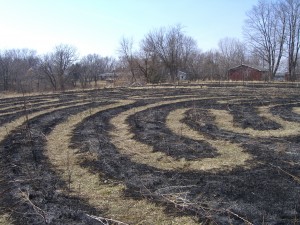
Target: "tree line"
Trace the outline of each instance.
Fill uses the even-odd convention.
[[[0,50],[0,91],[16,91],[21,92],[49,90],[64,90],[79,87],[84,88],[98,85],[101,74],[112,74],[125,77],[130,84],[142,83],[174,82],[178,80],[178,74],[183,71],[189,80],[227,80],[227,69],[242,64],[249,64],[269,70],[269,80],[273,79],[278,71],[287,71],[290,79],[294,81],[299,73],[300,25],[300,0],[287,0],[271,1],[260,0],[247,14],[247,19],[244,26],[244,41],[227,37],[220,40],[217,49],[202,52],[194,38],[187,35],[183,26],[179,25],[158,28],[150,31],[139,41],[137,46],[132,38],[122,38],[119,44],[118,58],[104,57],[98,54],[90,54],[80,58],[75,47],[65,44],[58,45],[49,53],[42,55],[37,55],[36,51],[27,49]]]

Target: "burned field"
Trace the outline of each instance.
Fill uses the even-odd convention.
[[[167,86],[150,88],[126,88],[71,92],[56,94],[2,98],[0,104],[0,224],[202,224],[300,224],[300,88],[272,87],[206,87],[188,86],[175,88]]]

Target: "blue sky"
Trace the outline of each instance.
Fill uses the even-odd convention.
[[[116,56],[120,41],[122,37],[132,38],[137,44],[150,31],[157,28],[179,24],[183,26],[186,33],[197,41],[199,48],[203,50],[216,49],[220,39],[227,37],[234,37],[242,39],[242,29],[246,16],[246,12],[250,10],[253,5],[257,4],[257,0],[0,0],[0,49],[21,48],[35,49],[40,54],[50,52],[54,46],[62,43],[76,46],[81,56],[91,53],[95,53],[105,56]]]

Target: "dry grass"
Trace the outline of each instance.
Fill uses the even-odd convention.
[[[3,214],[5,215],[0,215],[0,225],[13,225],[13,221],[11,219],[8,214]]]
[[[41,103],[42,102],[36,103],[25,103],[26,105],[26,109],[31,109],[36,105],[38,105],[40,106],[33,108],[35,109],[39,109],[45,107],[54,105],[59,104],[59,99],[51,99],[53,100],[48,100]],[[24,107],[24,103],[22,103],[20,104],[4,108],[2,108],[2,110],[11,109],[17,108],[11,112],[0,113],[0,116],[10,115],[10,114],[24,111],[24,108],[21,107]],[[43,104],[41,105],[38,104]]]
[[[24,104],[24,100],[13,100],[13,103],[6,102],[2,102],[2,99],[0,99],[0,104],[1,110],[4,110],[17,107],[19,106],[19,107],[23,105]],[[37,104],[44,102],[46,102],[50,100],[53,100],[53,98],[48,97],[50,98],[44,97],[46,98],[40,99],[39,103],[36,103]],[[29,99],[25,100],[29,103],[30,103],[31,99]],[[34,97],[32,100],[36,100]],[[5,107],[7,106],[5,105],[11,105],[9,106]],[[35,104],[35,103],[31,103],[34,104]]]
[[[232,99],[220,100],[216,102],[219,104],[225,104],[236,105],[240,105],[242,103],[251,103],[256,100],[252,99],[254,100],[252,100],[248,98],[238,98],[236,99]]]
[[[51,162],[56,168],[62,172],[62,178],[71,184],[71,189],[74,195],[83,197],[87,199],[90,205],[101,209],[106,208],[107,210],[105,216],[131,224],[195,224],[191,218],[185,217],[173,217],[165,215],[164,208],[148,202],[145,200],[133,200],[122,197],[122,193],[125,188],[123,184],[106,184],[99,181],[98,174],[89,172],[88,170],[79,166],[81,160],[88,157],[91,160],[97,160],[97,156],[90,153],[79,153],[75,150],[69,148],[70,140],[73,131],[78,124],[84,119],[98,112],[126,105],[132,103],[132,101],[123,101],[121,102],[87,110],[83,112],[70,117],[67,121],[56,126],[47,138],[47,154]],[[122,134],[117,135],[122,136]]]
[[[153,96],[155,97],[147,96],[149,97],[141,96],[136,96],[130,97],[130,99],[139,100],[157,99],[162,100],[167,99],[182,98],[189,98],[193,97],[195,98],[198,96],[192,95],[177,95],[175,96]]]
[[[23,116],[18,118],[8,123],[3,124],[0,128],[0,142],[4,140],[7,135],[15,129],[25,123],[27,119],[25,115]],[[65,109],[76,106],[81,106],[89,104],[91,102],[84,101],[80,100],[82,101],[73,101],[74,104],[73,105],[63,106],[56,107],[45,110],[42,110],[34,113],[30,113],[27,115],[29,120],[47,113],[50,113],[56,111],[56,110]]]
[[[3,94],[2,92],[0,95],[0,99],[4,99],[18,97],[22,97],[25,95],[22,93],[10,92],[6,92]],[[26,93],[25,97],[26,96],[37,96],[41,94],[42,93]]]
[[[254,137],[286,137],[300,134],[300,128],[299,123],[286,121],[279,117],[280,116],[273,115],[270,111],[270,107],[272,107],[273,106],[264,107],[266,106],[262,107],[258,107],[258,112],[261,117],[264,117],[273,121],[281,125],[282,127],[281,129],[271,130],[254,130],[253,128],[249,128],[243,129],[239,127],[234,126],[233,121],[233,117],[228,111],[224,110],[209,110],[211,114],[215,115],[215,121],[218,127],[233,132],[243,134],[247,134]]]
[[[294,113],[299,114],[300,114],[300,107],[294,107],[293,110]]]
[[[111,141],[119,150],[123,154],[130,156],[131,160],[135,162],[146,164],[159,169],[170,170],[207,170],[209,162],[203,166],[204,159],[192,161],[187,161],[183,158],[180,160],[176,160],[172,157],[168,156],[162,152],[154,152],[153,147],[135,140],[133,139],[134,135],[130,130],[130,126],[126,121],[128,117],[134,115],[134,114],[154,107],[171,104],[195,100],[203,100],[208,98],[188,98],[184,99],[180,99],[158,102],[159,103],[149,104],[145,106],[136,107],[123,112],[111,119],[110,122],[115,128],[115,129],[109,132],[112,138]],[[243,155],[240,150],[240,149],[230,143],[224,143],[226,149],[233,148],[232,152],[237,153],[237,152],[241,155],[236,156],[235,159],[242,160],[242,165],[244,160],[249,159],[249,156]],[[223,159],[234,160],[233,154],[223,154]],[[234,163],[229,161],[227,165],[231,165]],[[227,162],[223,162],[224,167]],[[211,167],[215,167],[212,164]]]
[[[192,129],[185,124],[180,121],[184,119],[186,112],[190,109],[178,109],[173,111],[168,115],[166,124],[170,130],[179,135],[198,141],[205,141],[209,143],[212,147],[216,149],[220,155],[214,158],[210,158],[200,159],[196,161],[189,161],[191,169],[198,170],[206,170],[204,171],[213,170],[229,170],[235,167],[240,166],[246,166],[246,162],[252,159],[251,155],[243,151],[242,147],[236,144],[221,140],[215,140],[209,139],[199,132]]]
[[[90,85],[94,87],[92,87],[81,89],[83,88],[78,87],[73,89],[62,91],[47,91],[37,92],[27,93],[23,94],[23,93],[12,92],[8,92],[0,93],[0,100],[2,99],[24,97],[31,97],[31,96],[35,97],[43,95],[50,95],[54,93],[74,94],[78,94],[78,96],[82,96],[87,94],[85,93],[78,93],[76,92],[87,91],[91,91],[99,89],[102,89],[106,87],[106,82],[104,81],[98,81],[98,86]]]
[[[177,85],[171,84],[173,85],[167,86],[162,85],[148,86],[132,87],[128,87],[128,89],[138,90],[151,89],[177,89],[175,88],[182,89],[199,89],[206,88],[208,87],[204,85],[194,86],[196,85],[190,86],[183,86]]]

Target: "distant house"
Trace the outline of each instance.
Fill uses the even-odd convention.
[[[108,81],[111,80],[115,80],[117,78],[117,74],[115,73],[102,73],[104,74],[99,74],[98,77],[100,80],[104,80]]]
[[[243,64],[240,65],[235,67],[234,67],[228,70],[228,79],[234,81],[259,81],[266,80],[268,77],[268,70],[255,67]]]
[[[182,81],[183,80],[187,80],[187,73],[186,73],[182,71],[178,71],[178,80]]]
[[[288,73],[276,73],[274,79],[276,81],[283,81],[288,80]]]

